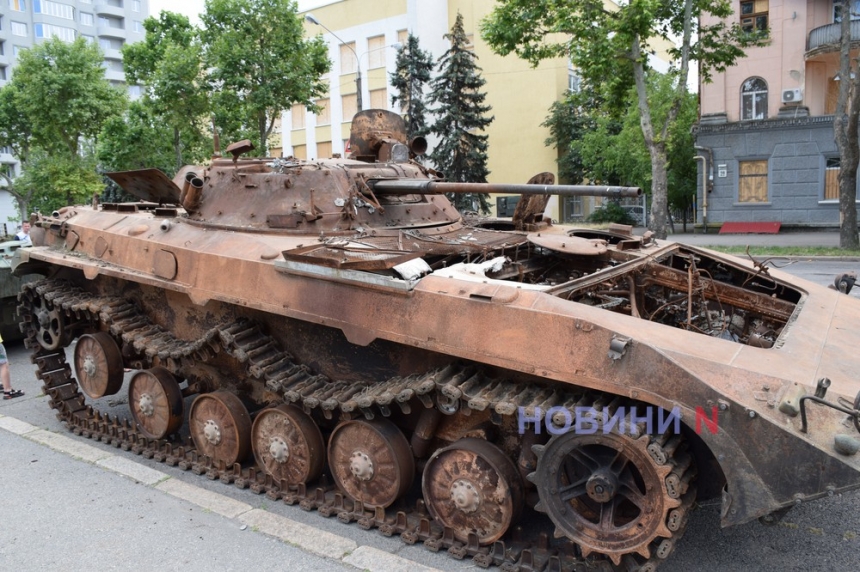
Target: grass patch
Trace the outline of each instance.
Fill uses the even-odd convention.
[[[790,246],[749,246],[749,254],[756,256],[791,256],[795,257],[814,256],[829,256],[833,257],[844,256],[860,256],[860,250],[851,250],[834,247]],[[703,248],[734,255],[741,256],[747,254],[747,246],[706,245],[702,245]]]

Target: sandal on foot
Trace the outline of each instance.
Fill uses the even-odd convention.
[[[3,400],[7,400],[19,397],[24,395],[24,392],[20,390],[12,390],[10,391],[4,391],[3,396]]]

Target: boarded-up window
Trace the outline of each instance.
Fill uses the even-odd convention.
[[[340,45],[340,64],[341,74],[355,73],[356,69],[355,42],[351,42]]]
[[[332,141],[326,142],[317,142],[317,154],[316,158],[319,159],[331,158],[332,150]]]
[[[388,109],[387,100],[387,91],[386,87],[381,89],[373,90],[370,91],[370,102],[371,108],[376,109]]]
[[[739,202],[760,203],[768,202],[767,184],[767,171],[768,167],[767,160],[758,160],[756,161],[743,161],[739,163],[739,191],[738,198]]]
[[[306,159],[307,157],[306,145],[294,145],[293,148],[293,156],[298,159]]]
[[[368,56],[369,60],[368,67],[370,69],[382,67],[386,66],[385,51],[385,39],[384,35],[368,38]]]
[[[305,129],[305,120],[306,110],[305,106],[300,104],[292,105],[291,114],[292,129]]]
[[[356,94],[350,94],[342,96],[342,105],[343,121],[347,122],[351,121],[353,117],[357,112],[357,99]]]
[[[838,200],[839,196],[838,176],[839,174],[841,165],[840,158],[830,158],[826,159],[824,195],[824,200]]]
[[[833,78],[829,78],[827,84],[827,88],[825,102],[825,114],[834,114],[836,110],[836,106],[838,97],[838,92],[839,82]]]
[[[328,98],[323,99],[316,100],[316,104],[321,107],[321,111],[317,114],[316,125],[325,125],[330,124],[331,120],[329,106],[330,108],[330,102]]]
[[[408,30],[403,29],[405,30],[399,30],[397,33],[397,41],[403,46],[405,46],[407,42],[408,38]]]

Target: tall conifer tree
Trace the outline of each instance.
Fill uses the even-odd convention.
[[[484,103],[486,95],[480,90],[486,82],[480,75],[481,68],[476,64],[477,56],[467,48],[469,43],[463,27],[463,17],[459,12],[450,33],[445,36],[452,45],[438,60],[439,75],[431,82],[430,102],[436,106],[434,111],[438,118],[430,130],[441,139],[430,157],[439,169],[444,172],[447,180],[453,182],[485,182],[488,174],[487,161],[488,135],[480,133],[495,119],[487,115],[492,108]],[[459,194],[449,197],[459,210],[480,210],[488,214],[490,205],[487,194]]]
[[[410,33],[405,45],[398,50],[395,71],[390,74],[390,82],[395,91],[392,97],[392,104],[400,103],[405,116],[407,135],[410,140],[414,137],[428,135],[429,129],[427,122],[428,109],[424,101],[424,89],[430,82],[434,65],[431,54],[419,47],[419,39]]]

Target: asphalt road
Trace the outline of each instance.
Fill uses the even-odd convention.
[[[343,562],[320,557],[245,527],[240,522],[195,507],[87,462],[57,453],[46,447],[0,430],[0,491],[0,570],[29,570],[95,568],[110,570],[242,570],[247,569],[356,570]],[[778,572],[790,570],[860,570],[860,491],[802,505],[792,510],[779,525],[767,527],[755,522],[728,529],[719,529],[719,500],[699,506],[692,513],[686,534],[661,570],[668,572],[695,570],[756,570]],[[470,561],[460,561],[350,526],[237,489],[66,433],[47,406],[23,346],[8,344],[14,384],[28,392],[26,398],[0,402],[0,415],[11,416],[165,473],[170,477],[352,540],[358,545],[396,554],[417,563],[443,570],[475,569]],[[860,262],[818,260],[794,262],[783,270],[826,286],[839,271],[859,270]],[[804,461],[786,458],[785,463]],[[860,296],[860,287],[850,294]]]

